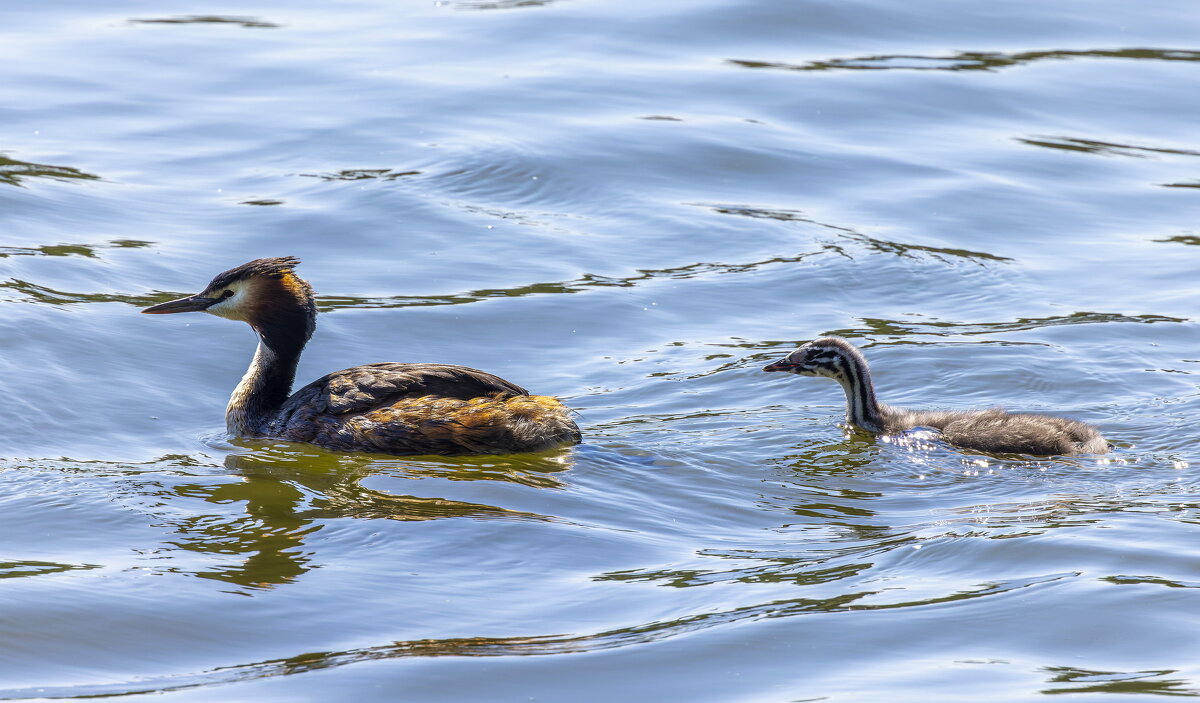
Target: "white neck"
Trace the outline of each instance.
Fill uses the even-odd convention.
[[[265,426],[278,412],[289,396],[299,357],[301,347],[289,351],[279,352],[264,342],[261,336],[257,349],[248,369],[233,391],[226,409],[227,431],[236,436],[257,436],[262,434]]]

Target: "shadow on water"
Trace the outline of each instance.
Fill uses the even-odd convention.
[[[1200,51],[1145,48],[1126,48],[1110,50],[1049,50],[1012,53],[992,52],[960,52],[949,56],[893,55],[873,55],[861,57],[816,61],[799,64],[748,60],[730,59],[727,63],[746,68],[803,71],[854,70],[914,70],[937,71],[993,71],[1040,61],[1095,58],[1133,60],[1200,61]]]

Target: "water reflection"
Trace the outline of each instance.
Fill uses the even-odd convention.
[[[479,289],[457,294],[430,296],[378,296],[370,297],[327,295],[317,297],[318,309],[323,312],[349,308],[362,309],[418,307],[468,304],[494,298],[555,294],[574,294],[596,287],[633,287],[642,282],[662,278],[689,278],[708,273],[731,273],[750,270],[769,264],[797,262],[812,254],[793,257],[778,257],[750,263],[736,264],[699,263],[663,269],[644,269],[634,276],[614,277],[590,274],[569,281],[537,283],[501,289]],[[139,308],[173,299],[191,293],[175,291],[155,291],[149,294],[105,294],[81,293],[58,290],[20,279],[11,279],[0,284],[0,288],[7,288],[23,295],[23,302],[38,302],[53,305],[92,302],[122,302]]]
[[[845,246],[846,241],[862,247],[869,252],[907,258],[927,256],[943,263],[966,260],[982,265],[992,262],[1006,262],[1010,259],[985,252],[902,243],[874,238],[848,228],[811,220],[798,211],[765,209],[742,206],[701,205],[721,214],[807,223],[835,233],[841,242],[818,243],[811,251],[788,256],[776,256],[748,262],[699,262],[672,267],[638,269],[636,274],[627,276],[607,276],[589,273],[575,279],[551,282],[539,282],[507,288],[469,290],[462,293],[431,296],[317,296],[318,309],[324,312],[346,308],[363,309],[419,307],[466,304],[496,298],[579,293],[595,288],[630,287],[665,279],[685,280],[703,276],[747,273],[771,266],[797,263],[820,255],[831,254],[853,259],[853,253]],[[55,305],[89,302],[123,302],[140,308],[189,294],[185,292],[155,292],[148,295],[79,293],[57,290],[28,281],[11,279],[0,286],[23,294],[23,302],[37,302]],[[111,243],[123,246],[150,246],[149,242],[123,240]],[[247,201],[247,204],[270,205],[280,201]]]
[[[793,446],[800,452],[786,454],[776,461],[780,464],[787,466],[799,476],[844,475],[867,469],[879,461],[881,449],[871,434],[862,432],[847,424],[841,422],[838,426],[843,430],[841,440],[827,441],[816,439],[807,439]],[[855,494],[856,498],[878,497],[878,494]]]
[[[66,564],[38,561],[15,561],[11,562],[0,562],[0,579],[19,578],[24,577],[45,575],[70,571],[103,568],[99,565],[93,564]]]
[[[282,25],[246,16],[198,15],[188,15],[164,18],[137,18],[128,20],[132,24],[231,24],[249,28],[277,28]]]
[[[554,518],[534,513],[450,499],[396,494],[363,486],[363,481],[378,475],[400,475],[407,478],[437,477],[458,480],[501,480],[539,488],[557,488],[562,483],[552,474],[570,469],[569,453],[558,451],[542,455],[503,457],[469,457],[462,461],[380,459],[364,455],[341,455],[277,444],[226,456],[225,466],[236,480],[231,482],[201,481],[179,484],[170,489],[174,495],[218,505],[243,504],[244,516],[198,512],[168,521],[180,536],[169,543],[172,547],[203,554],[235,556],[239,562],[193,572],[196,576],[227,582],[248,589],[267,589],[292,582],[315,566],[312,551],[305,548],[304,541],[323,528],[328,521],[348,518],[417,521],[456,518],[550,521]]]
[[[9,553],[0,568],[9,624],[4,687],[29,686],[27,697],[103,695],[195,687],[185,698],[243,700],[269,687],[268,697],[370,697],[390,686],[483,700],[512,680],[543,699],[568,700],[587,676],[593,698],[679,696],[653,664],[667,661],[704,698],[789,700],[827,694],[919,701],[933,688],[950,701],[969,698],[984,677],[1002,700],[1136,684],[1151,693],[1195,695],[1185,616],[1200,593],[1191,553],[1200,516],[1192,474],[1170,470],[1169,451],[1196,465],[1196,380],[1141,368],[1200,370],[1192,336],[1182,323],[1200,235],[1184,206],[1200,178],[1186,133],[1196,52],[1121,49],[1116,19],[1146,46],[1187,46],[1186,16],[1170,3],[1082,10],[1028,2],[1001,17],[963,4],[809,4],[806,18],[771,3],[585,3],[545,0],[453,0],[418,3],[179,5],[32,4],[15,13],[13,52],[39,58],[9,63],[10,157],[47,164],[0,163],[12,209],[0,298],[32,303],[13,308],[9,419],[20,417],[14,452],[148,457],[175,443],[194,448],[195,405],[228,397],[218,345],[172,389],[137,365],[160,351],[157,332],[117,313],[179,296],[154,285],[174,263],[245,250],[245,261],[286,241],[340,269],[321,310],[493,304],[398,313],[424,341],[474,339],[483,368],[561,357],[563,323],[602,320],[570,338],[575,365],[563,379],[605,435],[576,451],[580,471],[548,461],[343,457],[263,444],[197,450],[201,465],[135,467],[46,459],[38,472],[7,462]],[[1153,451],[1124,466],[1058,460],[1039,468],[989,460],[1001,476],[964,476],[971,455],[938,447],[924,453],[836,429],[842,402],[826,387],[791,391],[748,368],[818,329],[888,344],[964,344],[952,357],[911,346],[888,368],[908,397],[953,395],[955,402],[1092,397],[1088,418]],[[362,325],[329,325],[323,343],[343,357],[368,353]],[[964,655],[1023,662],[1020,672],[952,667]],[[461,279],[443,257],[405,256],[412,250],[470,250]],[[979,344],[1042,343],[1025,363]],[[116,251],[116,236],[156,236],[161,248]],[[515,360],[497,334],[519,335],[532,356]],[[370,268],[370,261],[403,262],[403,284]],[[1097,167],[1060,188],[1066,161]],[[364,333],[404,337],[386,314]],[[712,56],[787,62],[713,64]],[[116,390],[130,402],[93,410]],[[1131,486],[1160,488],[1158,495],[1131,498]],[[1178,168],[1131,179],[1129,169]]]
[[[422,171],[397,171],[389,169],[349,169],[328,173],[308,173],[296,174],[302,177],[316,178],[325,181],[353,181],[374,179],[388,181],[410,176],[421,175]]]
[[[798,478],[785,483],[786,489],[777,495],[760,494],[759,505],[773,514],[788,514],[787,521],[763,532],[760,541],[729,546],[707,547],[694,552],[701,562],[684,565],[613,571],[594,577],[598,581],[643,582],[680,589],[722,583],[789,584],[806,587],[859,577],[875,567],[876,557],[911,544],[918,540],[909,530],[878,524],[879,514],[870,504],[886,497],[881,492],[812,484],[813,477],[823,474],[839,478],[851,476],[869,464],[878,461],[879,450],[875,443],[852,437],[839,443],[807,442],[803,454],[791,455],[785,461]],[[847,590],[864,581],[860,580],[847,582]],[[713,563],[714,568],[704,568],[702,563]]]
[[[820,222],[812,219],[799,210],[772,209],[735,205],[706,205],[697,203],[696,205],[709,208],[718,213],[754,218],[805,223],[836,232],[840,236],[863,246],[874,253],[890,254],[904,258],[914,258],[919,254],[925,254],[943,262],[949,262],[947,258],[989,261],[1013,261],[1010,258],[983,252],[952,248],[934,247],[896,242],[874,238],[847,227]],[[841,248],[830,248],[831,251],[853,258]]]
[[[60,181],[83,180],[101,180],[100,176],[96,175],[71,167],[21,161],[7,157],[0,153],[0,183],[6,183],[14,186],[23,187],[23,181],[30,178],[46,178]]]
[[[593,577],[597,581],[644,582],[679,588],[685,588],[732,582],[761,584],[766,583],[787,583],[798,586],[812,586],[855,578],[874,568],[875,562],[861,558],[877,551],[873,546],[859,545],[851,548],[822,550],[818,553],[771,548],[707,549],[698,551],[697,556],[732,561],[741,565],[730,568],[708,569],[689,567],[676,567],[615,571]],[[804,533],[808,539],[828,539],[825,535],[815,535],[811,532],[835,532],[822,527]],[[849,563],[829,563],[847,558]]]
[[[16,256],[81,256],[89,258],[98,258],[97,250],[119,248],[141,248],[153,246],[153,242],[138,240],[112,240],[108,242],[97,244],[64,244],[46,245],[34,247],[22,247],[0,246],[0,258],[6,258]]]
[[[171,546],[197,553],[243,557],[239,563],[193,572],[195,576],[231,583],[247,588],[269,588],[291,582],[311,568],[311,555],[302,550],[303,539],[321,528],[312,519],[298,515],[306,500],[306,494],[295,485],[268,474],[264,475],[252,468],[238,472],[241,480],[231,483],[193,483],[176,486],[173,490],[179,496],[199,499],[218,505],[244,502],[246,517],[230,519],[212,514],[194,514],[173,521],[173,527],[181,536]]]
[[[6,296],[16,302],[39,303],[56,306],[83,303],[106,303],[119,302],[139,307],[144,307],[176,297],[179,294],[134,295],[98,293],[76,293],[58,290],[20,279],[9,279],[0,283],[0,290],[6,291]]]
[[[724,625],[813,614],[936,606],[1000,595],[1026,589],[1046,587],[1064,583],[1079,576],[1077,571],[991,581],[971,588],[909,601],[898,599],[892,588],[841,594],[827,598],[797,598],[700,613],[581,635],[481,637],[409,640],[368,647],[336,651],[308,652],[289,657],[218,668],[194,674],[140,679],[135,682],[80,686],[38,687],[37,697],[76,698],[162,692],[312,672],[369,661],[401,658],[453,656],[458,657],[537,656],[600,651],[655,642]],[[0,690],[0,698],[19,698],[33,695],[34,690]]]
[[[954,336],[973,336],[1022,331],[1067,325],[1118,323],[1130,323],[1151,324],[1167,322],[1172,323],[1185,323],[1187,319],[1152,314],[1130,315],[1116,313],[1074,312],[1069,314],[1030,318],[1021,317],[1011,321],[991,322],[957,322],[940,320],[904,321],[875,318],[859,318],[863,326],[829,331],[827,334],[851,338],[885,336],[898,337],[897,344],[910,344],[919,343],[911,340],[911,335]],[[1040,344],[1035,342],[1003,340],[993,343],[1006,345]],[[878,344],[878,340],[862,345],[866,347]]]
[[[1089,527],[1106,522],[1108,516],[1116,513],[1159,514],[1168,520],[1186,523],[1195,522],[1200,512],[1200,503],[1179,500],[1175,496],[1186,487],[1176,485],[1163,488],[1126,491],[1119,495],[1069,494],[1057,495],[1051,499],[1014,502],[998,502],[947,509],[948,516],[939,520],[940,524],[951,526],[960,524],[987,525],[988,537],[1000,539],[1038,534],[1057,528]],[[1002,464],[1012,471],[1023,469],[1039,471],[1041,462],[1015,461]],[[1012,533],[1013,528],[1021,530],[1019,535]],[[1067,468],[1077,470],[1081,468],[1077,465]]]
[[[514,9],[532,7],[539,7],[553,4],[557,0],[470,0],[456,3],[454,8],[462,10],[497,10]]]
[[[1102,577],[1100,580],[1116,585],[1138,585],[1145,584],[1161,586],[1169,588],[1190,589],[1195,589],[1200,588],[1200,582],[1184,582],[1160,577],[1141,575],[1117,575]]]
[[[1104,155],[1123,156],[1135,158],[1147,158],[1155,154],[1160,154],[1190,156],[1200,156],[1200,152],[1191,150],[1142,146],[1068,137],[1044,137],[1040,138],[1015,138],[1018,142],[1033,146]]]
[[[1190,235],[1181,235],[1164,239],[1152,240],[1156,242],[1171,243],[1176,243],[1188,245],[1200,245],[1200,236]],[[1199,183],[1194,187],[1200,187],[1200,183]]]
[[[746,68],[760,68],[799,71],[856,70],[889,70],[992,71],[1044,60],[1061,60],[1087,58],[1134,59],[1172,61],[1200,61],[1200,51],[1144,48],[1128,48],[1111,50],[1049,50],[1012,53],[990,52],[961,52],[947,56],[929,56],[900,54],[888,55],[873,55],[861,57],[816,61],[800,64],[749,60],[729,59],[727,63]]]
[[[1200,690],[1190,680],[1179,678],[1162,678],[1180,672],[1173,669],[1134,671],[1130,672],[1091,670],[1069,667],[1044,667],[1042,671],[1050,674],[1048,684],[1067,684],[1041,690],[1042,694],[1078,694],[1082,693],[1135,694],[1144,694],[1174,696],[1200,696]]]

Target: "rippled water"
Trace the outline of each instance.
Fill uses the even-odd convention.
[[[5,6],[0,113],[0,289],[4,389],[0,572],[0,699],[157,696],[160,700],[598,701],[1024,701],[1056,693],[1108,701],[1200,695],[1200,506],[1196,306],[1200,257],[1200,15],[1185,2],[952,3],[525,0],[426,2],[90,3]],[[372,361],[442,361],[484,368],[578,408],[586,444],[545,455],[441,459],[328,454],[302,445],[230,441],[222,434],[224,401],[253,352],[249,329],[207,316],[139,316],[138,307],[199,289],[213,274],[254,257],[297,254],[324,311],[299,378]],[[758,371],[797,342],[831,332],[867,348],[883,399],[897,404],[1055,411],[1098,424],[1117,449],[1106,457],[1017,461],[963,453],[931,441],[891,443],[843,433],[836,385]]]

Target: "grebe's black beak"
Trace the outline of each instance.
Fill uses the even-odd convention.
[[[801,365],[799,364],[793,363],[784,359],[772,363],[761,369],[765,372],[777,372],[788,371]]]
[[[212,298],[193,295],[144,308],[141,312],[148,314],[163,314],[196,311],[202,311],[219,301],[219,298]]]

